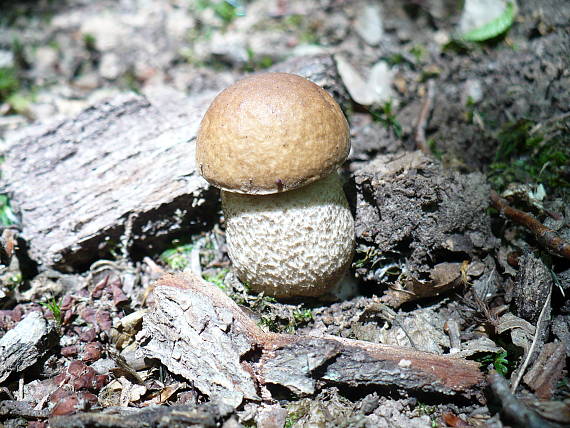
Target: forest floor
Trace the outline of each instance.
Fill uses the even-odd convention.
[[[459,35],[465,13],[455,1],[257,0],[237,2],[210,0],[40,1],[0,2],[0,149],[4,159],[0,205],[0,354],[0,421],[3,426],[212,426],[305,427],[568,426],[570,422],[570,386],[567,369],[570,346],[570,157],[570,3],[560,0],[523,2],[502,17],[506,31],[494,34],[500,23],[472,42]],[[132,118],[143,117],[157,92],[178,94],[193,107],[248,73],[298,68],[310,75],[319,74],[310,68],[329,63],[326,87],[342,106],[351,127],[352,151],[344,168],[345,188],[356,223],[356,254],[341,298],[284,302],[250,292],[234,275],[228,258],[218,191],[196,185],[201,201],[180,216],[193,227],[174,228],[159,241],[144,236],[144,221],[155,226],[162,221],[150,207],[139,219],[121,214],[104,226],[80,232],[97,220],[85,220],[65,205],[71,196],[59,190],[71,176],[89,176],[90,162],[69,164],[60,152],[57,162],[44,157],[70,145],[90,144],[89,127],[115,122],[139,128]],[[208,393],[207,379],[189,378],[150,351],[151,319],[162,321],[155,310],[154,283],[163,274],[189,271],[224,291],[263,332],[322,338],[328,335],[375,344],[394,345],[409,353],[412,365],[417,351],[477,362],[483,382],[433,393],[428,384],[442,380],[419,377],[408,384],[326,377],[332,359],[308,371],[315,388],[304,392],[279,382],[259,387],[259,400],[244,395],[241,402],[230,406]],[[84,204],[97,207],[116,204],[103,188]],[[179,203],[160,193],[154,207],[178,213]],[[175,119],[168,128],[141,126],[151,135],[177,131]],[[55,151],[42,153],[42,141],[52,144]],[[134,192],[125,200],[143,205]],[[107,138],[124,138],[97,128]],[[132,132],[143,140],[141,129]]]

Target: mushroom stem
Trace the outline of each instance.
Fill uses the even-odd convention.
[[[336,285],[350,266],[354,248],[354,222],[337,172],[296,190],[268,195],[248,195],[222,191],[222,201],[226,222],[226,234],[229,254],[238,277],[255,291],[279,298],[322,295]]]

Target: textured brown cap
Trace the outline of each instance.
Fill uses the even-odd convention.
[[[327,175],[344,162],[350,149],[348,124],[339,106],[329,94],[317,85],[300,76],[284,73],[262,73],[239,81],[222,92],[212,102],[201,123],[197,141],[196,156],[200,174],[214,185],[230,192],[253,194],[269,194],[301,187]]]

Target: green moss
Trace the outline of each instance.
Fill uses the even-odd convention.
[[[160,260],[167,264],[171,268],[175,270],[183,270],[190,265],[190,254],[194,247],[193,244],[180,244],[179,241],[174,241],[175,246],[172,248],[164,251],[160,256]]]
[[[197,6],[198,10],[212,9],[217,16],[222,19],[225,25],[229,24],[236,18],[245,14],[245,7],[240,1],[236,0],[221,0],[216,1],[212,0],[197,0]]]
[[[289,320],[288,325],[283,330],[288,333],[293,333],[299,328],[309,323],[313,320],[313,314],[311,309],[307,308],[298,307],[292,311],[292,316]]]
[[[434,138],[429,138],[426,143],[429,149],[433,156],[439,160],[442,160],[444,153],[444,152],[438,149],[437,143]]]
[[[567,117],[546,126],[540,125],[528,119],[521,119],[504,124],[496,137],[498,145],[494,160],[489,168],[489,180],[494,188],[500,191],[513,182],[543,184],[548,190],[565,192],[569,190],[570,186],[567,169],[570,164],[570,134],[562,128],[569,125],[570,118]]]
[[[298,414],[295,412],[289,412],[285,420],[284,428],[290,428],[294,427],[296,423],[303,415]]]
[[[372,247],[364,247],[360,246],[355,249],[356,256],[353,262],[353,267],[358,269],[366,266],[370,269],[374,268],[376,264],[381,261],[381,255],[379,249]]]
[[[14,290],[22,283],[23,279],[21,272],[17,272],[9,276],[7,279],[6,287],[10,290]]]
[[[269,68],[273,65],[273,60],[270,56],[264,55],[259,56],[255,54],[255,53],[252,49],[248,47],[247,49],[248,61],[245,67],[244,66],[244,71],[248,72],[252,72],[261,70]]]
[[[18,78],[17,73],[15,69],[11,67],[0,67],[0,103],[4,102],[13,95],[20,89],[21,85],[20,81]]]
[[[421,45],[414,45],[410,50],[410,52],[418,63],[424,60],[424,59],[427,55],[427,50],[425,46]]]
[[[391,101],[387,101],[382,105],[373,110],[370,111],[374,121],[381,123],[388,129],[391,130],[398,139],[402,137],[402,127],[395,115]]]
[[[203,276],[204,280],[205,280],[215,285],[219,288],[224,289],[226,288],[224,281],[226,277],[230,270],[226,268],[222,268],[217,272],[213,274],[209,273],[204,273]]]
[[[313,19],[309,16],[298,14],[292,14],[281,18],[274,18],[262,20],[254,25],[254,31],[274,31],[294,35],[301,44],[320,44],[320,39],[318,33],[320,22]]]
[[[9,197],[5,194],[0,194],[0,226],[9,226],[13,224],[17,223],[17,219],[11,208],[10,203]]]
[[[36,98],[36,94],[34,90],[30,91],[20,91],[13,94],[5,101],[9,104],[12,111],[18,114],[26,114],[30,105],[33,103]]]
[[[83,36],[83,41],[85,46],[88,51],[95,51],[96,49],[96,38],[92,34],[86,33]]]

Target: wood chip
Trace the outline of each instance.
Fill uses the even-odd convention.
[[[538,398],[543,399],[550,399],[558,382],[561,378],[565,367],[566,359],[565,346],[561,343],[547,343],[543,348],[533,366],[523,378],[524,382],[534,391]]]

